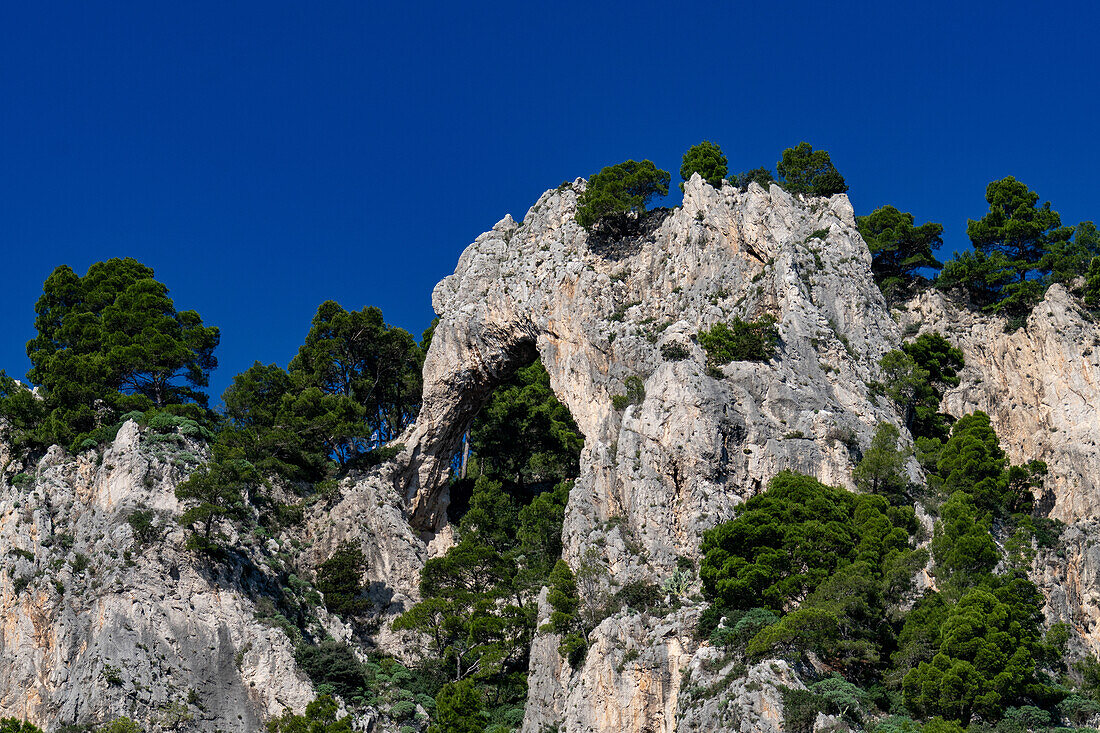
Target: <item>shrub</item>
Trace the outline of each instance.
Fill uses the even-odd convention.
[[[735,317],[729,324],[719,322],[706,331],[700,331],[697,338],[707,353],[710,365],[720,365],[735,361],[767,361],[774,356],[779,339],[779,334],[774,316],[767,314],[758,321],[747,322]]]
[[[77,552],[79,553],[75,553],[73,561],[70,563],[73,574],[80,574],[89,567],[89,559],[85,554]]]
[[[784,725],[783,730],[789,733],[812,733],[817,714],[825,710],[825,701],[809,690],[781,687],[783,704]]]
[[[659,170],[649,159],[639,162],[628,160],[617,165],[606,167],[591,177],[584,192],[579,198],[576,220],[585,230],[592,231],[594,227],[605,228],[624,234],[630,230],[631,215],[639,215],[645,212],[646,204],[656,195],[667,195],[671,176],[667,171]]]
[[[645,391],[644,382],[640,376],[636,375],[632,375],[624,380],[624,385],[626,390],[626,394],[613,396],[612,401],[613,407],[617,410],[622,410],[631,405],[639,404],[644,401],[645,395]]]
[[[266,728],[269,733],[301,733],[305,731],[312,733],[351,733],[351,715],[337,720],[339,708],[336,702],[329,693],[321,694],[312,702],[307,705],[304,716],[295,715],[288,709],[282,716],[268,722]]]
[[[361,693],[365,686],[366,681],[363,667],[349,646],[328,638],[316,646],[307,644],[300,645],[296,651],[295,658],[299,665],[316,685],[325,684],[331,685],[335,692],[346,699]]]
[[[686,359],[690,356],[690,352],[687,347],[678,343],[667,343],[661,347],[661,354],[664,359],[670,361],[677,361]]]
[[[637,611],[648,611],[660,603],[662,599],[662,594],[659,587],[654,583],[642,580],[628,582],[616,594],[615,598],[628,608]]]
[[[785,188],[792,193],[800,193],[815,196],[829,196],[846,192],[848,188],[843,178],[832,163],[828,152],[821,150],[815,151],[811,145],[802,141],[797,147],[784,150],[782,158],[777,164],[777,171]]]
[[[142,546],[155,542],[159,537],[160,533],[159,529],[155,526],[155,513],[151,510],[143,509],[133,511],[127,516],[127,520],[132,530],[135,541]]]
[[[681,178],[685,181],[689,180],[694,173],[699,173],[704,180],[712,186],[719,187],[723,179],[728,175],[727,158],[722,152],[719,146],[708,141],[704,141],[689,148],[683,156],[680,171]],[[681,191],[685,187],[680,184]]]
[[[481,715],[483,702],[481,693],[475,688],[471,680],[467,679],[457,682],[450,682],[443,686],[435,697],[436,705],[435,724],[429,728],[429,733],[482,733],[485,727]]]
[[[366,570],[366,561],[360,548],[348,541],[340,545],[330,558],[320,565],[317,572],[317,586],[324,597],[325,606],[334,613],[353,616],[364,612],[370,605],[369,600],[362,598],[363,588],[361,582],[362,576]]]

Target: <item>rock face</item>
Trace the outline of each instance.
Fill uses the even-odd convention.
[[[1018,464],[1036,458],[1047,462],[1050,470],[1046,484],[1053,500],[1051,516],[1067,522],[1100,517],[1100,325],[1086,317],[1079,304],[1061,285],[1050,286],[1043,302],[1036,306],[1023,328],[1006,334],[1004,319],[973,312],[950,302],[943,294],[932,290],[911,301],[901,315],[908,332],[937,330],[963,351],[966,364],[959,387],[945,394],[944,411],[957,416],[980,410],[987,412],[1010,459]]]
[[[578,478],[569,496],[563,536],[567,562],[599,568],[603,595],[637,580],[662,585],[678,567],[698,561],[700,537],[786,468],[843,486],[879,422],[899,423],[896,412],[871,386],[882,378],[878,362],[907,335],[937,329],[963,350],[967,366],[943,406],[954,415],[986,410],[1013,461],[1047,460],[1052,515],[1069,522],[1059,549],[1039,552],[1032,573],[1047,595],[1047,619],[1069,621],[1085,646],[1100,652],[1100,554],[1093,545],[1100,503],[1100,331],[1056,285],[1020,331],[1006,335],[1001,319],[971,312],[937,293],[924,293],[892,317],[871,277],[869,256],[846,196],[802,199],[779,189],[712,187],[695,175],[686,185],[683,206],[643,217],[638,236],[614,243],[588,234],[573,221],[583,179],[544,194],[519,224],[508,216],[470,245],[432,295],[439,321],[425,362],[423,406],[393,462],[342,481],[333,493],[313,504],[293,537],[236,538],[242,557],[218,571],[203,570],[183,551],[174,488],[200,459],[201,448],[183,437],[154,439],[127,422],[107,451],[73,457],[54,447],[35,467],[13,464],[0,440],[0,717],[11,715],[52,727],[128,715],[155,729],[189,714],[200,730],[253,731],[286,706],[300,712],[314,692],[295,664],[292,643],[255,602],[273,581],[263,567],[294,557],[304,578],[346,541],[364,550],[374,604],[389,618],[416,601],[420,568],[454,541],[446,519],[447,480],[461,437],[496,385],[538,356],[585,437]],[[540,632],[532,650],[524,731],[781,731],[783,687],[802,687],[798,674],[781,661],[767,661],[745,669],[693,634],[702,605],[697,581],[681,582],[676,610],[660,615],[620,611],[593,630],[587,655],[575,670],[559,655],[557,636]],[[717,323],[774,316],[781,340],[769,361],[710,365],[695,335]],[[154,510],[161,538],[143,544],[126,518],[139,507]],[[400,657],[410,644],[384,623],[371,642]],[[353,630],[321,610],[316,632],[357,643]],[[842,723],[822,716],[814,729],[839,729]]]
[[[440,318],[425,366],[425,396],[419,420],[406,436],[404,487],[412,522],[428,536],[443,525],[447,499],[443,480],[461,435],[493,387],[518,366],[541,356],[557,396],[569,407],[586,438],[579,478],[570,496],[563,538],[569,563],[597,562],[606,567],[610,586],[638,579],[661,583],[682,556],[696,560],[701,532],[731,517],[735,506],[759,491],[777,471],[790,468],[842,486],[878,422],[898,420],[892,408],[871,394],[881,356],[902,343],[902,332],[870,278],[870,257],[845,196],[802,200],[777,188],[717,189],[695,177],[686,184],[682,208],[645,217],[643,234],[627,242],[606,243],[580,229],[572,219],[583,180],[544,194],[519,224],[507,217],[465,250],[454,273],[436,287],[432,302]],[[1007,335],[1002,321],[955,305],[938,293],[923,294],[896,317],[909,335],[937,329],[963,349],[967,364],[961,385],[945,397],[945,410],[958,416],[979,409],[989,412],[1008,454],[1016,461],[1044,458],[1050,466],[1054,516],[1072,521],[1097,514],[1100,423],[1097,371],[1100,337],[1064,290],[1055,286],[1022,331]],[[541,637],[533,650],[526,732],[557,725],[568,731],[727,729],[765,730],[778,725],[778,697],[760,696],[723,710],[685,708],[680,669],[697,669],[715,651],[691,639],[685,617],[663,620],[634,616],[605,620],[582,668],[573,671],[559,659],[554,637]],[[776,317],[782,340],[775,358],[766,363],[734,362],[714,372],[693,335],[721,320],[758,318],[767,312]],[[1045,581],[1050,616],[1094,617],[1090,589],[1060,601],[1053,576]],[[620,410],[612,402],[637,377],[645,393]],[[644,663],[620,663],[631,648],[648,650]],[[1088,564],[1086,586],[1098,575]]]
[[[776,187],[718,190],[695,178],[687,183],[683,208],[649,219],[649,231],[626,250],[609,251],[575,224],[576,199],[583,182],[544,194],[519,225],[508,216],[464,251],[455,273],[436,286],[432,302],[440,318],[425,365],[425,394],[418,423],[404,439],[410,471],[407,489],[414,523],[427,530],[441,526],[445,501],[442,481],[463,431],[494,386],[515,368],[541,356],[556,394],[570,409],[586,440],[579,479],[570,497],[566,532],[571,561],[598,536],[609,535],[607,558],[614,574],[638,562],[618,548],[628,533],[648,556],[647,568],[672,568],[678,555],[694,556],[700,531],[730,517],[735,505],[758,491],[775,472],[788,468],[844,485],[859,449],[880,421],[897,419],[891,409],[873,402],[866,383],[878,377],[878,358],[900,341],[900,334],[870,276],[868,252],[856,228],[846,196],[802,202]],[[692,340],[697,331],[738,316],[750,321],[766,314],[777,317],[781,340],[777,357],[768,363],[734,362],[708,374],[703,350]],[[612,400],[634,376],[644,381],[645,398],[618,411]],[[681,346],[687,358],[663,357],[670,345]]]
[[[716,189],[696,177],[687,183],[682,208],[646,217],[643,236],[611,245],[587,234],[573,221],[582,181],[545,193],[519,224],[507,217],[465,250],[454,273],[436,286],[432,302],[440,318],[425,365],[425,394],[418,422],[405,436],[406,493],[413,523],[429,534],[444,524],[446,474],[462,433],[493,388],[513,370],[540,355],[557,396],[568,406],[586,439],[578,479],[570,495],[564,533],[567,561],[605,564],[611,587],[639,578],[660,583],[676,566],[678,557],[697,558],[701,532],[731,517],[735,506],[757,492],[780,470],[793,469],[842,486],[878,422],[898,420],[892,408],[874,400],[868,385],[879,378],[878,360],[902,338],[870,276],[870,256],[857,231],[848,198],[801,200],[778,188]],[[604,622],[582,670],[562,669],[554,640],[540,639],[532,660],[531,697],[525,731],[562,722],[565,730],[676,730],[680,672],[699,649],[685,620],[626,617]],[[776,357],[766,363],[736,362],[714,369],[693,337],[700,330],[737,317],[754,321],[767,313],[776,317],[781,340]],[[621,410],[612,403],[635,377],[644,384],[644,394]],[[614,661],[630,648],[645,649],[635,664],[620,665]]]
[[[197,729],[249,732],[259,730],[265,718],[289,707],[300,711],[314,695],[308,681],[296,670],[290,641],[280,629],[258,622],[246,587],[264,583],[263,576],[238,566],[217,575],[200,572],[180,549],[184,535],[173,519],[179,510],[173,489],[196,461],[197,446],[181,438],[171,451],[141,434],[135,423],[127,421],[101,457],[93,450],[73,458],[56,447],[22,474],[7,473],[0,489],[0,546],[4,553],[0,578],[0,717],[23,717],[49,729],[65,724],[101,723],[119,716],[129,716],[152,730],[169,729],[173,718],[191,716]],[[152,509],[161,539],[142,546],[125,518],[136,509]]]

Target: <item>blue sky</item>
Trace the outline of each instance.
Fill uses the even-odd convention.
[[[430,291],[471,240],[509,212],[519,219],[543,190],[628,158],[649,158],[675,174],[684,149],[705,138],[721,144],[734,170],[774,165],[782,149],[804,140],[828,150],[847,180],[857,214],[888,202],[944,226],[948,248],[966,247],[965,220],[983,214],[985,183],[1012,173],[1059,209],[1066,224],[1100,217],[1099,62],[1095,41],[1100,13],[1087,3],[756,3],[584,3],[146,2],[4,4],[0,11],[0,218],[4,284],[0,292],[0,368],[22,377],[40,284],[57,264],[68,264],[82,274],[93,261],[130,255],[153,267],[181,309],[192,308],[223,331],[210,393],[215,397],[253,360],[286,364],[297,350],[318,303],[333,298],[348,308],[378,305],[389,321],[419,334],[431,320]]]

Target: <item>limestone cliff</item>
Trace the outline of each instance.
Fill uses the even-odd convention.
[[[446,498],[443,477],[463,431],[491,389],[512,369],[540,355],[557,394],[573,413],[586,439],[579,480],[571,493],[565,527],[566,557],[573,565],[597,555],[615,584],[641,577],[661,583],[681,556],[696,558],[701,532],[730,517],[735,506],[758,491],[777,471],[788,467],[843,486],[877,422],[898,420],[892,408],[871,393],[882,354],[900,345],[903,335],[936,328],[963,349],[968,364],[961,385],[945,397],[945,409],[957,416],[980,408],[989,412],[1012,460],[1047,459],[1054,516],[1071,519],[1095,516],[1100,457],[1097,452],[1097,329],[1056,285],[1022,331],[1006,335],[1003,321],[953,304],[940,294],[925,294],[892,318],[870,276],[870,257],[845,196],[803,199],[777,188],[715,189],[696,177],[686,184],[683,207],[645,217],[643,234],[627,242],[605,243],[581,230],[572,219],[583,180],[544,194],[519,224],[507,217],[465,250],[454,273],[437,286],[432,301],[441,318],[425,367],[425,399],[417,425],[405,436],[406,493],[412,521],[428,534],[442,526]],[[682,693],[682,670],[703,668],[699,661],[714,652],[686,634],[691,610],[681,619],[611,618],[595,630],[593,651],[578,671],[562,665],[552,638],[536,641],[531,664],[531,694],[525,731],[561,724],[564,730],[671,730],[722,727],[722,718]],[[777,356],[767,363],[737,363],[709,372],[693,335],[720,320],[766,314],[776,315],[782,340]],[[1091,589],[1059,605],[1057,583],[1037,570],[1053,621],[1069,614],[1096,616],[1075,606]],[[635,375],[644,382],[644,397],[620,411],[611,402]],[[630,648],[645,650],[638,665],[615,661]],[[673,343],[686,358],[667,358]]]
[[[543,195],[520,224],[507,217],[465,250],[454,273],[436,287],[432,302],[440,318],[426,362],[424,401],[416,426],[404,438],[411,520],[428,532],[444,524],[444,475],[463,431],[493,387],[513,369],[540,355],[560,399],[569,407],[586,438],[579,478],[570,495],[565,528],[566,557],[572,563],[595,560],[606,565],[612,586],[640,578],[662,583],[681,557],[696,558],[701,532],[732,516],[735,506],[758,491],[779,470],[790,468],[843,486],[878,422],[898,420],[892,408],[871,395],[881,355],[900,344],[901,333],[870,276],[870,255],[858,233],[847,197],[803,200],[779,189],[711,187],[696,176],[687,183],[682,208],[648,215],[643,236],[613,245],[590,236],[573,221],[581,180]],[[675,730],[686,708],[680,701],[681,673],[700,652],[689,610],[683,618],[615,617],[601,624],[584,667],[574,673],[563,667],[553,642],[538,640],[531,664],[532,694],[525,731],[561,722],[566,730]],[[776,357],[766,363],[734,362],[715,374],[693,336],[700,330],[735,317],[752,320],[766,313],[776,316],[781,339]],[[644,397],[620,411],[612,403],[633,376],[644,382]],[[640,649],[639,662],[620,666],[611,650]],[[668,358],[673,343],[686,358]],[[704,728],[716,721],[693,717]]]
[[[957,416],[980,410],[987,412],[1010,459],[1019,464],[1036,458],[1047,462],[1050,470],[1045,487],[1051,492],[1051,516],[1067,522],[1100,517],[1100,325],[1089,318],[1080,305],[1060,284],[1050,286],[1043,302],[1037,305],[1022,328],[1007,334],[1004,319],[975,312],[951,301],[937,291],[928,291],[906,305],[899,315],[908,333],[937,330],[962,350],[966,364],[958,387],[945,394],[943,410]]]
[[[439,321],[424,367],[424,396],[418,420],[400,437],[397,459],[366,474],[353,474],[308,509],[302,527],[281,538],[236,537],[243,561],[210,572],[183,551],[174,488],[203,452],[181,436],[173,453],[128,422],[106,452],[69,456],[55,447],[36,466],[9,465],[0,484],[0,612],[0,715],[23,715],[49,726],[126,715],[154,724],[181,707],[204,730],[249,731],[287,706],[298,711],[314,694],[294,661],[291,642],[257,603],[274,576],[265,570],[291,558],[304,578],[346,540],[359,545],[367,558],[371,595],[383,616],[370,639],[332,617],[316,618],[317,633],[405,656],[409,639],[389,632],[387,620],[416,600],[420,567],[454,540],[446,516],[449,471],[463,434],[496,385],[538,355],[585,437],[578,478],[570,494],[564,529],[565,557],[575,567],[592,562],[607,570],[602,594],[639,579],[662,585],[684,561],[697,562],[701,532],[725,520],[783,468],[843,486],[880,421],[900,423],[892,405],[874,393],[881,355],[923,330],[938,330],[963,350],[968,367],[943,402],[949,413],[987,410],[1012,460],[1046,459],[1050,469],[1046,507],[1071,525],[1058,549],[1038,553],[1032,571],[1048,597],[1048,618],[1072,623],[1084,644],[1100,650],[1100,556],[1090,544],[1100,512],[1100,332],[1063,289],[1055,285],[1022,330],[1008,334],[1001,319],[973,312],[937,293],[925,293],[892,315],[871,278],[869,253],[857,230],[848,197],[803,198],[779,189],[712,187],[696,176],[686,183],[683,206],[646,215],[639,236],[612,242],[588,234],[573,221],[583,179],[546,192],[519,223],[507,216],[469,246],[432,295]],[[596,627],[588,654],[575,670],[559,655],[557,637],[542,632],[532,648],[525,731],[781,730],[781,686],[800,687],[799,672],[776,660],[742,670],[693,634],[703,603],[691,578],[679,588],[680,608],[662,616],[620,611]],[[774,315],[781,339],[773,359],[711,368],[694,336],[717,322]],[[161,538],[142,546],[125,517],[142,506],[157,511]]]
[[[247,588],[267,583],[263,571],[241,563],[224,572],[207,571],[181,550],[183,531],[174,521],[180,510],[173,489],[199,458],[201,447],[181,436],[143,435],[134,422],[126,422],[105,452],[88,451],[74,458],[55,446],[34,466],[9,465],[0,488],[0,619],[0,716],[23,717],[49,729],[65,724],[101,723],[123,715],[156,729],[172,729],[172,721],[190,717],[197,729],[249,732],[260,729],[264,719],[288,707],[300,710],[313,696],[308,680],[296,670],[291,643],[282,630],[256,620],[256,607]],[[135,510],[154,511],[153,529],[162,537],[143,546],[125,518]]]

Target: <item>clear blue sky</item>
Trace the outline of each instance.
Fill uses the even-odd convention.
[[[813,2],[605,3],[143,2],[4,3],[0,13],[0,223],[4,286],[0,291],[0,366],[16,377],[26,372],[25,341],[33,336],[33,306],[52,267],[65,262],[82,274],[93,261],[130,255],[153,267],[181,309],[194,308],[223,334],[211,390],[215,402],[234,374],[258,360],[286,365],[304,336],[317,304],[331,298],[350,308],[378,305],[390,321],[418,335],[431,319],[430,288],[452,270],[463,247],[508,212],[518,219],[543,190],[627,158],[649,158],[675,174],[684,149],[706,137],[722,145],[734,170],[774,165],[782,149],[803,140],[828,150],[847,180],[857,214],[887,202],[944,225],[949,248],[966,247],[965,222],[983,214],[985,183],[1011,173],[1052,202],[1067,224],[1100,217],[1098,12],[1091,3],[839,3]]]

